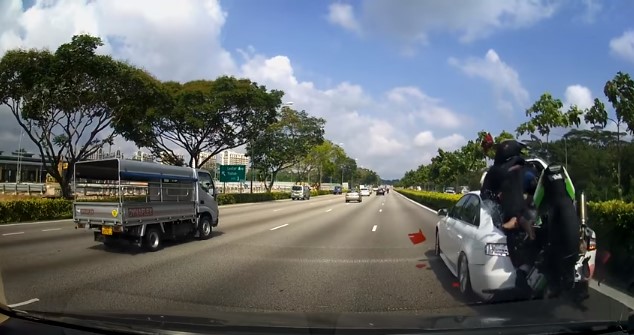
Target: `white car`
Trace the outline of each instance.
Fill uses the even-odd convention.
[[[513,288],[515,284],[515,270],[511,262],[508,252],[505,234],[493,224],[492,218],[487,211],[481,207],[480,191],[474,191],[462,196],[455,206],[448,210],[444,209],[439,210],[438,214],[442,217],[436,225],[435,253],[441,258],[452,274],[458,278],[460,291],[464,294],[474,293],[484,301],[489,301],[494,295],[482,292],[492,290]],[[592,257],[589,262],[591,275],[594,271],[594,265],[596,257],[596,236],[593,232],[588,255]],[[582,266],[580,261],[577,266]]]
[[[371,195],[371,191],[367,188],[361,188],[360,192],[361,196],[369,196]]]

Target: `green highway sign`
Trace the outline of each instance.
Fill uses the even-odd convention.
[[[219,180],[221,182],[239,182],[245,180],[246,169],[244,165],[220,165],[219,173],[220,171]]]

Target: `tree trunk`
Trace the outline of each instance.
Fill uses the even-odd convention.
[[[66,171],[62,171],[61,175],[62,179],[60,183],[62,197],[66,199],[72,200],[74,197],[73,191],[71,187],[71,183],[73,179],[72,177],[74,173],[74,163],[76,163],[72,161],[68,163],[68,168]]]
[[[279,170],[277,171],[272,171],[272,177],[269,183],[268,182],[267,192],[269,192],[269,194],[272,190],[272,188],[276,179],[277,173],[278,175]]]

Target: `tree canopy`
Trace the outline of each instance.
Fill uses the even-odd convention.
[[[624,197],[630,200],[634,199],[634,157],[634,144],[625,140],[624,130],[633,135],[634,123],[634,83],[626,73],[618,72],[613,79],[607,81],[604,87],[604,94],[612,110],[608,110],[605,103],[600,98],[595,98],[592,106],[582,109],[574,105],[564,110],[562,101],[545,92],[526,112],[527,120],[516,128],[517,135],[533,135],[528,139],[523,140],[531,149],[532,154],[544,158],[548,161],[566,164],[576,187],[585,192],[590,199],[603,200]],[[493,151],[486,157],[479,145],[487,132],[480,131],[475,141],[470,141],[458,150],[449,152],[440,150],[429,164],[421,165],[416,169],[407,171],[397,184],[406,187],[417,187],[439,190],[446,186],[468,185],[472,188],[479,188],[479,179],[486,165],[486,158],[492,158]],[[495,142],[514,137],[509,133],[504,131],[495,137]],[[553,129],[564,129],[565,134],[552,141],[553,133]],[[594,125],[593,129],[577,129],[581,124],[582,118],[587,124]],[[610,121],[618,128],[616,132],[605,129]],[[546,141],[542,142],[537,135],[546,137]]]
[[[266,87],[246,79],[223,76],[213,80],[200,80],[184,83],[168,82],[164,84],[171,97],[170,108],[162,108],[142,119],[139,132],[130,138],[140,147],[148,147],[157,157],[163,157],[169,162],[178,161],[175,149],[182,149],[189,155],[188,166],[200,168],[214,155],[222,151],[243,145],[259,136],[261,132],[276,120],[277,110],[281,104],[283,92],[275,90],[267,91]],[[200,158],[203,152],[210,153],[204,158]]]
[[[108,143],[112,143],[115,136],[131,137],[134,133],[134,124],[143,119],[145,115],[167,100],[160,83],[147,73],[128,64],[114,60],[109,56],[96,54],[96,49],[103,44],[100,38],[84,35],[78,35],[73,37],[71,42],[63,44],[53,53],[47,50],[9,50],[0,61],[0,103],[8,107],[18,123],[38,149],[45,169],[61,186],[63,197],[71,197],[70,184],[74,163],[87,158]],[[57,169],[61,161],[67,162],[71,168],[63,173]]]
[[[247,155],[251,157],[254,167],[271,177],[266,187],[270,191],[277,174],[281,171],[302,162],[314,146],[321,144],[324,140],[324,130],[325,120],[311,116],[305,111],[297,111],[288,107],[283,107],[276,120],[262,131],[257,138],[247,144]]]

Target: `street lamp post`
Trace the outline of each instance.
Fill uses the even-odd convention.
[[[22,150],[22,139],[24,135],[24,130],[22,127],[21,130],[19,140],[18,156],[17,171],[16,178],[16,182],[18,185],[21,181],[21,166],[23,153]]]
[[[250,176],[251,174],[250,183],[250,192],[252,195],[253,191],[254,172],[253,165],[253,141],[251,141],[250,144],[251,151],[250,164]]]

